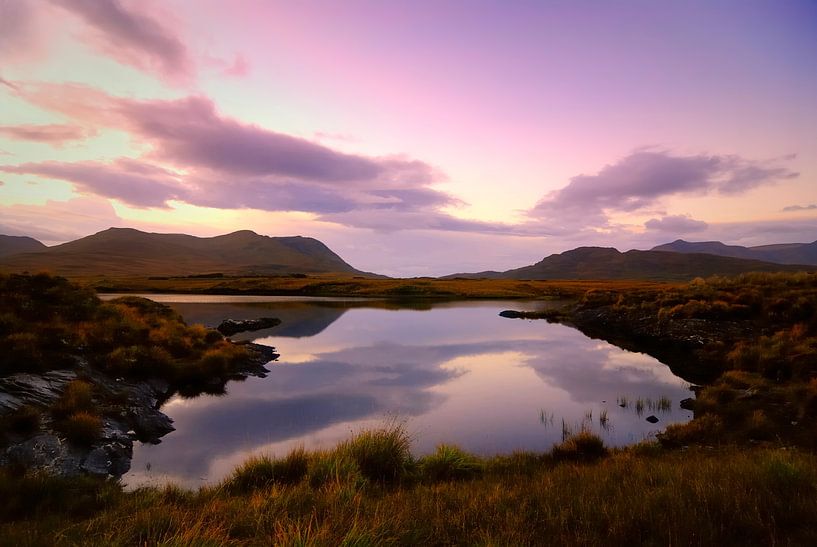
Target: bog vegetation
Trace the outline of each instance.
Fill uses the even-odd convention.
[[[691,449],[685,452],[669,452],[650,444],[609,452],[598,438],[586,432],[558,446],[549,454],[521,453],[482,459],[451,446],[442,446],[433,454],[417,460],[411,456],[409,436],[400,424],[392,424],[382,429],[364,432],[331,450],[308,452],[300,448],[282,457],[259,457],[244,464],[220,484],[191,491],[171,486],[124,492],[119,484],[85,478],[63,479],[39,475],[0,474],[0,535],[11,544],[348,545],[552,544],[569,545],[650,544],[813,544],[817,536],[817,458],[811,454],[788,450]]]
[[[611,451],[592,433],[580,430],[545,454],[522,453],[482,459],[448,444],[421,458],[413,457],[410,437],[400,423],[361,433],[331,449],[262,456],[248,461],[220,484],[191,491],[171,486],[124,491],[119,483],[82,478],[64,479],[8,470],[0,472],[0,537],[17,544],[315,544],[338,545],[423,544],[713,544],[814,544],[817,540],[817,409],[817,275],[790,273],[699,279],[684,285],[616,282],[542,282],[446,280],[450,285],[414,280],[346,280],[360,285],[355,295],[369,290],[444,296],[441,292],[488,296],[576,296],[576,305],[546,319],[570,321],[571,313],[598,309],[671,335],[690,326],[722,332],[689,359],[703,356],[717,367],[718,379],[697,390],[694,421],[668,427],[655,442]],[[133,297],[101,304],[92,293],[51,277],[0,277],[4,298],[0,318],[3,374],[18,370],[37,371],[65,365],[65,355],[78,356],[113,373],[136,377],[159,374],[172,381],[226,369],[239,351],[206,330],[185,325],[171,310]],[[94,434],[93,388],[79,380],[69,385],[47,416],[78,444]],[[23,407],[2,423],[9,430],[27,430],[44,418],[35,408]],[[189,283],[233,283],[237,280],[193,280]],[[293,279],[291,283],[315,283],[315,279]],[[246,290],[265,281],[247,280]],[[31,343],[48,337],[49,345]],[[320,290],[342,290],[342,284]]]
[[[0,376],[18,372],[43,372],[56,369],[75,368],[78,358],[87,361],[89,365],[114,375],[135,378],[157,377],[176,384],[227,373],[236,362],[246,357],[245,350],[226,341],[218,332],[199,325],[187,325],[179,315],[169,307],[141,298],[127,296],[103,303],[92,290],[79,287],[62,278],[40,274],[36,275],[0,275]]]
[[[177,313],[168,307],[142,298],[128,297],[102,302],[92,290],[77,286],[62,278],[45,274],[31,275],[0,275],[0,377],[18,373],[42,373],[53,370],[68,369],[77,371],[80,377],[68,383],[63,393],[49,408],[27,405],[0,417],[0,447],[12,436],[24,436],[34,433],[45,419],[67,439],[78,445],[90,445],[99,437],[105,410],[116,414],[123,403],[117,400],[115,393],[101,392],[89,377],[95,371],[106,373],[109,377],[137,380],[156,378],[165,380],[171,388],[195,392],[213,380],[225,377],[248,359],[247,350],[225,340],[218,332],[199,325],[187,325]]]

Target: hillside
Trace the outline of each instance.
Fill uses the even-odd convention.
[[[267,237],[245,230],[215,237],[203,238],[182,234],[163,234],[149,233],[127,228],[111,228],[90,236],[35,252],[28,252],[0,258],[0,270],[17,272],[45,270],[67,276],[179,276],[215,273],[251,275],[257,274],[270,275],[293,273],[319,273],[328,272],[366,275],[351,266],[320,241],[306,237]]]
[[[683,280],[714,275],[732,275],[753,271],[792,271],[810,268],[806,266],[783,265],[766,262],[696,253],[680,253],[632,250],[622,253],[613,248],[581,247],[559,254],[551,255],[533,265],[501,272],[489,271],[476,273],[454,274],[446,277],[505,279],[628,279]]]
[[[22,236],[16,236],[0,235],[0,257],[8,256],[13,254],[31,252],[35,252],[46,249],[46,246],[39,241],[30,237]]]
[[[680,239],[673,242],[657,246],[650,250],[655,251],[660,251],[682,253],[703,253],[722,256],[746,259],[751,259],[783,264],[798,264],[817,265],[817,241],[810,243],[800,243],[778,244],[750,247],[727,245],[719,241],[697,242],[688,242]]]

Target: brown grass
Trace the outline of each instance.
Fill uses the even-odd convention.
[[[86,479],[52,479],[0,473],[0,535],[8,544],[125,545],[162,544],[185,545],[414,545],[531,545],[535,544],[572,545],[664,544],[683,545],[758,544],[815,544],[817,536],[817,456],[789,450],[689,450],[682,453],[643,447],[615,452],[596,463],[559,463],[534,455],[519,455],[481,460],[482,471],[466,481],[451,481],[446,475],[386,487],[345,475],[313,487],[309,480],[261,482],[236,491],[221,485],[188,492],[174,487],[146,488],[126,493],[105,483],[90,484]]]

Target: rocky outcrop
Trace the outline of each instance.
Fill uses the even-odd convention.
[[[116,409],[105,413],[100,436],[91,446],[80,446],[70,443],[57,433],[47,412],[43,412],[43,419],[38,431],[23,438],[12,438],[7,447],[0,446],[0,466],[14,464],[29,469],[37,469],[63,476],[86,474],[120,477],[130,469],[134,441],[158,444],[163,436],[174,430],[172,421],[160,408],[179,388],[159,379],[135,381],[112,377],[88,365],[87,361],[77,358],[75,369],[52,371],[41,374],[20,373],[0,378],[0,417],[26,405],[45,409],[53,404],[70,381],[79,378],[94,384],[95,398]],[[246,378],[250,376],[265,376],[268,371],[265,365],[279,357],[274,348],[251,343],[244,343],[250,354],[250,359],[228,377],[210,379],[215,388],[222,390],[229,380]]]
[[[255,331],[275,327],[281,323],[280,319],[267,317],[241,320],[233,319],[226,319],[220,323],[217,329],[220,333],[226,336],[230,336],[242,332]]]
[[[752,325],[735,321],[682,318],[660,319],[653,314],[636,312],[623,313],[610,306],[574,310],[563,322],[573,326],[589,337],[607,341],[625,349],[648,354],[668,365],[674,374],[694,384],[706,384],[718,377],[724,371],[723,348],[730,347],[738,340],[753,336]]]
[[[56,400],[70,381],[76,379],[77,373],[71,370],[58,370],[46,372],[42,374],[18,373],[0,378],[0,415],[14,411],[26,404],[33,404],[39,406],[48,406]]]

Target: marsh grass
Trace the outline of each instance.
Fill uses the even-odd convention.
[[[607,449],[599,436],[587,430],[583,430],[573,435],[571,435],[560,444],[554,446],[551,451],[551,456],[558,461],[566,460],[579,461],[592,461],[605,457],[608,453]]]
[[[415,462],[411,452],[411,438],[403,422],[396,420],[392,420],[383,428],[363,431],[359,433],[350,440],[340,444],[336,449],[339,453],[347,455],[356,463],[362,475],[368,480],[383,483],[396,483],[409,477],[415,469]]]
[[[302,446],[290,452],[285,458],[276,459],[265,456],[252,457],[234,471],[231,477],[224,483],[224,487],[232,492],[244,493],[259,489],[267,488],[275,484],[291,485],[296,484],[306,478],[309,464],[307,455]]]
[[[418,463],[421,476],[425,479],[430,481],[459,480],[473,478],[484,470],[484,463],[474,456],[456,446],[443,444],[438,446],[433,454],[421,458]]]
[[[606,431],[610,428],[610,424],[607,409],[602,409],[599,413],[598,422],[599,420],[599,425],[602,429]]]
[[[815,544],[817,534],[817,455],[789,450],[740,449],[668,451],[652,444],[611,452],[606,457],[581,463],[524,453],[479,460],[484,469],[465,481],[454,481],[418,466],[418,479],[386,487],[376,482],[361,483],[352,475],[337,474],[338,479],[313,486],[307,480],[236,491],[217,486],[188,491],[177,488],[144,488],[124,493],[116,483],[85,478],[62,479],[0,472],[0,535],[4,543],[20,545],[257,545],[392,545],[407,544],[442,545],[462,544],[517,545],[542,544],[574,545],[663,544]],[[338,452],[339,447],[327,452],[305,454],[310,463]]]
[[[67,439],[73,443],[84,446],[88,446],[92,444],[100,438],[102,431],[102,419],[95,414],[85,411],[79,411],[72,414],[66,418],[55,423],[56,429],[62,433]]]

